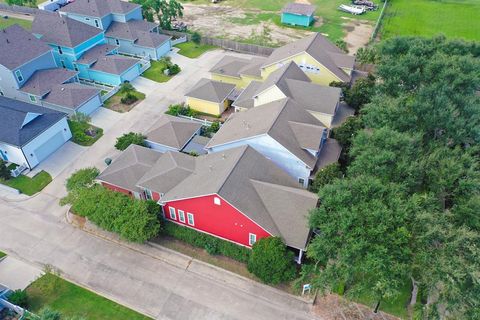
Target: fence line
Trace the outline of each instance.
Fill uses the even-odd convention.
[[[205,119],[202,119],[196,118],[192,116],[177,115],[177,117],[178,117],[190,120],[196,122],[201,123],[202,125],[210,127],[210,126],[214,123]]]
[[[221,47],[227,50],[230,50],[242,53],[246,53],[255,55],[268,56],[273,52],[274,48],[256,45],[252,44],[242,43],[232,40],[201,36],[201,44],[211,45]],[[162,30],[161,32],[168,35],[178,38],[186,37],[186,40],[191,41],[191,35],[186,33],[175,31],[166,30]],[[175,39],[172,41],[176,41]]]
[[[377,20],[375,27],[371,35],[370,41],[374,41],[382,24],[383,17],[388,3],[388,0],[385,0],[385,1],[378,19]]]
[[[28,15],[34,15],[39,11],[41,11],[39,9],[21,6],[15,5],[10,5],[2,3],[0,3],[0,10],[7,11],[14,13],[18,13]]]

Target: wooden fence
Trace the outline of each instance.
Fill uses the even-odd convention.
[[[237,52],[263,56],[269,56],[273,52],[274,48],[256,45],[252,44],[242,43],[235,41],[226,39],[214,38],[210,37],[202,36],[201,41],[202,44],[217,46],[227,50],[229,50]],[[191,35],[186,33],[176,31],[162,30],[161,32],[165,34],[169,35],[175,38],[187,37],[187,41],[191,41]]]

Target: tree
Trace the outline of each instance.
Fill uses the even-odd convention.
[[[198,45],[201,41],[201,37],[200,33],[199,33],[195,31],[191,36],[191,41]]]
[[[308,256],[319,263],[322,267],[314,279],[314,285],[323,290],[331,289],[339,284],[349,285],[350,292],[362,291],[370,293],[372,297],[378,301],[397,295],[399,289],[410,269],[408,262],[412,253],[409,246],[411,239],[407,226],[414,212],[414,203],[409,203],[403,194],[401,186],[393,184],[386,184],[375,178],[367,176],[360,176],[355,178],[337,179],[320,190],[321,206],[313,211],[309,221],[312,229],[319,230],[319,235],[315,237],[309,246]]]
[[[378,58],[377,57],[378,53],[376,47],[370,46],[368,47],[363,47],[359,48],[356,54],[356,61],[360,62],[362,64],[375,64]]]
[[[333,182],[334,179],[340,178],[343,176],[343,172],[342,172],[339,164],[337,163],[333,163],[323,168],[319,171],[316,174],[312,184],[310,187],[310,191],[311,191],[317,194],[321,187],[322,187]]]
[[[138,145],[141,146],[146,146],[145,140],[146,138],[145,136],[139,133],[130,132],[123,135],[116,140],[115,148],[122,151],[126,149],[132,144]]]
[[[286,246],[279,237],[268,237],[261,239],[254,244],[252,248],[252,253],[248,262],[248,270],[266,283],[276,284],[290,280],[292,280],[295,275],[295,268],[293,263],[294,259],[292,252],[287,251]]]
[[[28,299],[27,292],[24,290],[23,290],[17,289],[19,290],[14,290],[8,297],[8,301],[16,305],[26,309],[27,307],[28,309]]]
[[[130,82],[123,82],[120,87],[119,92],[123,94],[124,94],[131,92],[136,90]]]
[[[66,186],[67,191],[71,191],[92,186],[94,182],[94,179],[98,176],[99,172],[98,168],[92,167],[81,169],[75,172],[67,179]]]
[[[338,39],[335,41],[335,45],[339,48],[346,53],[348,53],[348,46],[346,42],[342,39]]]
[[[7,4],[11,5],[26,6],[32,7],[36,7],[36,0],[6,0]]]
[[[9,180],[11,177],[11,173],[7,166],[6,167],[6,162],[2,159],[0,159],[0,179]]]
[[[162,29],[171,30],[172,28],[171,22],[178,17],[183,17],[183,6],[178,1],[174,0],[134,0],[135,3],[142,5],[143,12],[146,19],[150,21],[150,18],[153,22],[153,17],[156,16],[159,22]]]
[[[373,95],[375,88],[375,77],[370,73],[366,78],[362,78],[358,79],[350,89],[346,90],[344,98],[346,103],[351,107],[358,111],[360,110],[362,106],[370,102],[370,100]]]
[[[350,163],[350,157],[349,153],[351,145],[355,136],[363,129],[363,122],[361,117],[349,117],[341,126],[333,129],[332,132],[332,137],[338,141],[342,147],[339,163],[344,167]]]

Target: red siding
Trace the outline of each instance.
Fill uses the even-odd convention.
[[[101,182],[102,186],[104,186],[104,187],[114,191],[128,195],[133,197],[133,193],[129,190],[125,189],[109,184],[105,182]]]
[[[183,200],[174,201],[166,203],[164,207],[165,217],[171,221],[169,211],[170,206],[176,209],[176,222],[183,225],[188,225],[187,213],[192,213],[194,216],[194,224],[193,228],[209,233],[234,242],[247,246],[249,246],[249,233],[255,234],[257,241],[262,238],[270,236],[270,234],[220,197],[211,195],[207,196]],[[178,209],[183,210],[185,214],[185,224],[179,221]],[[214,197],[220,198],[222,204],[218,205],[214,204]]]

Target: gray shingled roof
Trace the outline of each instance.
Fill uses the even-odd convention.
[[[138,63],[140,61],[137,59],[123,56],[113,55],[109,55],[104,57],[100,58],[95,62],[91,68],[91,70],[96,70],[112,74],[120,75]]]
[[[335,163],[339,160],[342,148],[338,141],[334,139],[328,138],[324,143],[320,151],[317,162],[313,171],[313,176],[320,170],[329,165]]]
[[[308,212],[315,207],[318,200],[316,195],[298,187],[297,183],[281,169],[252,148],[247,146],[243,146],[225,151],[196,157],[194,171],[164,195],[161,202],[166,202],[212,194],[217,194],[271,234],[281,237],[287,245],[301,249],[305,248],[309,234],[307,223]],[[198,214],[202,214],[200,207]]]
[[[249,64],[240,70],[239,72],[241,75],[245,75],[257,77],[261,77],[261,67],[267,59],[264,57],[255,57],[251,59]]]
[[[244,109],[249,109],[254,107],[254,100],[253,98],[258,90],[262,83],[258,81],[251,81],[248,85],[240,94],[237,98],[232,104],[232,106],[237,107],[246,108]]]
[[[162,153],[147,148],[132,144],[97,177],[97,180],[103,181],[116,186],[135,192],[140,192],[143,190],[135,185],[146,172],[148,172],[160,157]]]
[[[158,144],[181,150],[189,142],[192,137],[202,126],[200,123],[168,115],[162,115],[159,119],[146,134],[147,140]]]
[[[337,76],[341,81],[348,82],[351,77],[340,68],[353,69],[355,58],[346,54],[328,40],[322,35],[318,33],[314,33],[314,34],[299,40],[293,42],[276,49],[272,53],[265,62],[262,67],[266,67],[277,63],[285,59],[304,52],[307,53]]]
[[[32,24],[32,33],[42,35],[40,39],[45,42],[51,44],[73,48],[103,32],[102,30],[59,14],[60,13],[54,13],[43,11],[41,11],[35,15],[35,18]]]
[[[93,87],[84,85],[77,83],[66,83],[64,84],[60,84],[53,86],[50,92],[44,99],[43,101],[59,106],[65,107],[74,110],[83,105],[83,104],[99,94],[100,92],[99,90]]]
[[[292,14],[310,16],[314,14],[316,9],[316,6],[307,4],[299,3],[288,3],[282,8],[282,13],[288,13]]]
[[[24,92],[38,96],[43,96],[49,92],[54,85],[62,84],[76,76],[78,72],[62,68],[52,68],[50,69],[38,70],[34,72],[34,73],[22,87],[20,90]]]
[[[91,65],[91,64],[95,62],[100,58],[104,57],[110,54],[115,50],[118,49],[118,46],[107,44],[100,44],[102,45],[97,45],[94,47],[90,49],[82,55],[80,59],[77,60],[78,63]]]
[[[185,94],[185,96],[213,102],[220,103],[226,99],[229,95],[235,88],[235,85],[227,83],[212,80],[204,78],[202,78],[190,91]]]
[[[116,14],[126,14],[139,7],[140,5],[125,1],[117,0],[75,0],[60,9],[61,12],[73,13],[100,18],[111,13]]]
[[[156,24],[152,23],[142,20],[131,20],[125,23],[119,22],[113,22],[110,26],[106,32],[105,36],[112,38],[116,38],[134,41],[135,45],[151,48],[157,48],[170,39],[172,38],[166,35],[149,31],[158,26]]]
[[[66,114],[20,101],[2,97],[0,97],[0,141],[15,146],[22,147],[66,116]],[[27,117],[31,117],[34,119],[24,125],[24,122]]]
[[[225,75],[229,76],[238,77],[241,70],[250,64],[250,60],[237,57],[233,56],[227,56],[229,55],[223,57],[220,61],[211,68],[209,72],[217,74]]]
[[[48,45],[39,40],[33,35],[25,30],[20,26],[15,24],[0,31],[0,64],[11,70],[13,70],[37,57],[38,57],[52,50]]]
[[[275,85],[288,97],[290,94],[288,87],[286,83],[286,79],[292,79],[299,80],[305,82],[311,82],[310,78],[293,62],[290,62],[285,65],[271,73],[265,80],[259,88],[256,94],[259,94]]]
[[[309,149],[314,145],[320,146],[321,133],[326,130],[320,122],[308,112],[291,99],[286,98],[262,105],[243,112],[239,112],[232,114],[210,141],[206,148],[209,148],[261,135],[269,135],[312,169],[314,168],[317,158],[306,150],[305,146],[308,145]],[[298,124],[293,130],[292,123],[304,124],[301,131],[298,130]]]

